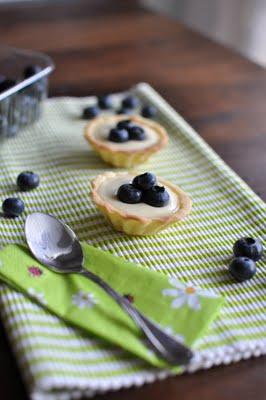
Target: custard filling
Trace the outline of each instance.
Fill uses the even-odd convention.
[[[143,128],[145,132],[145,139],[140,141],[138,140],[131,140],[121,143],[111,142],[108,138],[111,129],[116,127],[116,123],[109,123],[103,120],[102,123],[98,123],[93,129],[92,136],[96,141],[101,142],[107,145],[110,149],[127,151],[138,150],[144,149],[152,146],[158,142],[159,138],[157,132],[151,128],[146,126],[139,123],[137,125]]]
[[[121,202],[117,197],[117,192],[120,186],[127,183],[131,183],[134,177],[135,176],[129,174],[124,176],[118,176],[111,179],[107,179],[102,182],[99,187],[97,191],[100,197],[114,208],[123,211],[128,214],[133,216],[136,215],[140,217],[149,218],[160,218],[169,216],[174,213],[179,209],[179,200],[178,196],[174,193],[172,189],[166,185],[165,186],[169,194],[169,200],[168,204],[162,207],[154,207],[142,202],[141,203],[131,204]],[[163,186],[163,185],[159,180],[156,184]]]

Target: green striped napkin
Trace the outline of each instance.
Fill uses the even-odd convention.
[[[227,300],[219,315],[203,338],[196,342],[197,356],[189,368],[189,372],[266,353],[265,286],[265,257],[258,265],[258,272],[252,281],[239,284],[230,279],[227,269],[232,251],[232,245],[237,238],[248,235],[260,238],[266,244],[266,204],[226,165],[176,112],[147,84],[141,84],[133,89],[143,102],[152,104],[159,109],[158,121],[169,131],[170,143],[165,149],[139,168],[140,172],[151,171],[181,186],[193,199],[193,212],[188,220],[152,237],[130,237],[114,231],[90,201],[88,181],[109,168],[89,147],[83,136],[84,121],[79,118],[83,106],[95,103],[95,98],[69,98],[51,99],[45,102],[43,118],[32,127],[27,127],[16,138],[2,142],[0,150],[0,187],[1,199],[14,194],[16,177],[22,170],[34,170],[41,175],[41,185],[36,191],[18,194],[27,204],[23,217],[15,220],[0,219],[0,235],[1,245],[12,243],[24,243],[23,228],[27,213],[40,210],[55,215],[73,228],[81,240],[150,269],[185,282],[192,281],[196,286],[220,292]],[[150,367],[143,361],[122,350],[65,323],[20,293],[3,284],[0,287],[0,312],[32,398],[37,399],[71,398],[145,383],[167,376],[169,372]],[[121,95],[113,95],[114,102],[120,103]]]
[[[147,341],[130,317],[124,312],[118,304],[95,283],[76,274],[63,275],[55,273],[44,267],[33,258],[26,247],[15,245],[8,245],[0,253],[0,279],[11,286],[27,295],[33,300],[66,321],[85,331],[121,347],[157,367],[170,369],[169,365],[155,354],[147,345]],[[107,252],[101,250],[84,243],[82,246],[84,255],[84,266],[102,278],[121,294],[129,297],[138,309],[158,323],[167,332],[190,347],[202,334],[217,314],[223,302],[222,298],[213,291],[197,288],[191,283],[185,284],[175,278],[170,278],[128,262]],[[171,370],[180,371],[177,366]]]

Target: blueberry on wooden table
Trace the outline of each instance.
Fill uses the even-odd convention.
[[[149,205],[150,205],[154,207],[162,207],[167,205],[170,199],[169,193],[167,191],[164,186],[158,186],[156,185],[147,190],[143,193],[143,201]]]
[[[256,271],[256,266],[255,262],[251,259],[246,257],[234,257],[229,266],[229,271],[233,278],[237,280],[239,282],[243,282],[250,279],[255,275]]]
[[[137,175],[133,180],[132,184],[136,187],[142,190],[147,190],[149,189],[156,184],[156,177],[154,174],[147,172],[140,175]]]
[[[96,106],[88,106],[83,109],[82,118],[85,119],[92,119],[98,116],[100,112],[99,108]]]
[[[147,105],[143,106],[143,107],[141,111],[141,115],[146,118],[151,118],[155,117],[156,113],[157,115],[157,110],[154,106],[150,105]]]
[[[126,96],[122,101],[122,107],[126,109],[131,109],[135,108],[139,105],[139,101],[137,97],[133,96]]]
[[[98,104],[99,108],[104,109],[111,109],[113,105],[112,100],[110,95],[103,95],[98,97]]]
[[[40,180],[39,175],[31,171],[25,171],[21,173],[20,173],[17,178],[17,185],[21,191],[28,191],[36,188],[39,186]]]
[[[263,251],[263,247],[261,242],[259,239],[255,239],[250,237],[243,237],[236,241],[233,247],[233,252],[236,257],[247,257],[255,261],[259,261],[262,256]]]
[[[122,202],[130,204],[135,204],[141,202],[142,196],[142,191],[138,189],[131,184],[124,184],[119,187],[117,194],[118,199]]]
[[[125,129],[113,128],[112,130],[111,128],[108,138],[108,140],[114,142],[121,143],[125,142],[129,140],[129,134],[127,130]]]
[[[14,218],[20,216],[23,212],[25,208],[24,203],[21,199],[17,198],[8,198],[6,199],[5,199],[2,205],[2,209],[5,216],[7,217]]]

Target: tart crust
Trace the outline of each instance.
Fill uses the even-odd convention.
[[[179,207],[175,212],[171,212],[169,216],[156,218],[142,217],[137,215],[133,215],[115,207],[109,203],[98,194],[98,189],[103,182],[116,177],[128,175],[128,172],[106,172],[97,176],[92,182],[92,188],[91,195],[92,199],[98,208],[107,219],[109,220],[116,230],[121,231],[129,235],[151,235],[163,230],[174,223],[181,221],[190,213],[192,206],[192,201],[188,195],[177,186],[159,177],[158,180],[164,185],[172,190],[179,199]]]
[[[100,116],[94,119],[85,126],[85,131],[84,135],[88,142],[91,144],[95,151],[97,151],[104,161],[116,167],[124,167],[129,168],[133,166],[144,162],[153,154],[157,152],[167,145],[168,141],[168,136],[165,129],[159,124],[155,122],[137,115],[130,116],[126,115],[112,115],[110,116]],[[158,136],[158,141],[154,144],[148,147],[141,149],[132,149],[126,150],[116,149],[112,149],[108,142],[103,142],[96,139],[93,135],[94,130],[97,125],[106,121],[106,123],[112,123],[116,124],[118,121],[129,119],[138,124],[140,124],[145,127],[146,126],[154,130]]]

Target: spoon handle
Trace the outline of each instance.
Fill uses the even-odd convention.
[[[101,278],[90,271],[82,269],[80,274],[95,282],[97,284],[103,289],[121,306],[134,321],[136,324],[142,331],[146,337],[151,348],[162,358],[170,364],[179,365],[185,365],[189,363],[193,355],[192,351],[187,347],[178,341],[172,336],[168,334],[154,322],[145,316],[134,307],[126,298],[122,296],[112,288],[103,280]]]

